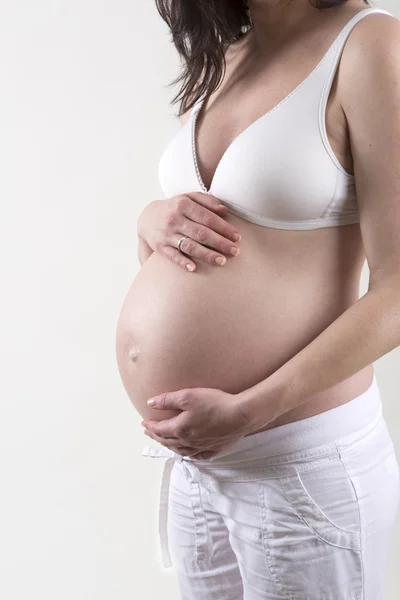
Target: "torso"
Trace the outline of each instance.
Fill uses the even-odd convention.
[[[222,269],[199,262],[195,274],[185,273],[157,253],[152,254],[135,278],[122,308],[117,331],[117,360],[123,383],[134,405],[143,417],[166,418],[145,405],[147,398],[163,391],[172,391],[189,387],[212,387],[236,393],[252,386],[272,373],[310,342],[344,311],[358,299],[360,276],[365,257],[358,223],[343,226],[301,231],[274,229],[257,225],[228,213],[227,219],[237,227],[242,236],[239,257],[229,259]],[[197,159],[203,182],[209,189],[217,165],[226,148],[247,125],[276,104],[309,74],[336,32],[358,11],[344,9],[302,41],[298,41],[260,68],[246,54],[248,41],[245,37],[231,47],[227,56],[227,69],[223,82],[203,107],[196,124]],[[283,415],[263,429],[310,416],[348,401],[365,391],[372,383],[373,367],[369,365],[348,379],[311,398],[295,409]],[[326,116],[328,138],[338,160],[348,173],[353,173],[348,127],[340,102],[342,79],[339,65],[329,97]],[[341,61],[346,60],[346,46]]]
[[[196,138],[197,156],[203,182],[209,190],[218,164],[225,151],[245,128],[259,117],[274,107],[300,83],[304,80],[317,64],[316,57],[322,57],[324,53],[320,48],[328,48],[327,34],[320,30],[313,41],[308,38],[309,47],[303,61],[299,53],[299,43],[292,49],[286,48],[280,52],[279,60],[272,59],[268,65],[257,68],[247,49],[250,42],[245,37],[231,46],[227,54],[227,67],[224,81],[203,106],[196,122]],[[330,93],[326,113],[327,133],[333,149],[339,161],[348,172],[353,173],[353,166],[346,118],[340,103],[340,66],[338,67]],[[333,42],[332,30],[338,32],[331,23],[327,30]],[[349,17],[340,19],[342,23],[347,21],[356,11],[346,13]],[[346,60],[344,51],[342,60]],[[304,40],[300,45],[306,45]]]

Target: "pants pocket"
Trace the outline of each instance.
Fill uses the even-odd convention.
[[[362,526],[362,546],[364,569],[365,599],[383,600],[384,596],[385,575],[398,509],[400,497],[399,467],[391,438],[384,422],[376,435],[361,444],[341,452],[341,457],[354,484],[359,501]]]
[[[360,550],[361,540],[361,527],[358,501],[354,486],[342,461],[337,457],[322,465],[302,471],[288,477],[281,478],[280,482],[285,496],[300,518],[319,538],[327,543],[340,548],[347,548],[351,550]]]
[[[399,501],[399,490],[400,477],[399,468],[393,444],[386,424],[383,420],[373,433],[359,444],[340,450],[341,459],[354,484],[359,501],[361,514],[365,530],[365,534],[368,538],[375,533],[392,527],[395,519]]]
[[[361,531],[358,501],[351,481],[339,456],[304,468],[293,474],[272,480],[259,481],[263,548],[270,571],[280,592],[290,600],[355,600],[362,597],[363,581],[361,550]]]

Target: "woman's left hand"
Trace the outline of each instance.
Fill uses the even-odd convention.
[[[173,392],[164,393],[154,397],[154,403],[151,407],[159,410],[168,409],[178,409],[182,411],[177,415],[169,419],[158,421],[146,418],[141,423],[145,428],[145,434],[178,454],[196,459],[207,459],[212,457],[224,448],[243,438],[246,434],[254,432],[254,428],[241,410],[239,400],[240,396],[211,388],[189,388]]]

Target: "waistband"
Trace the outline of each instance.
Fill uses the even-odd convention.
[[[201,479],[209,476],[234,481],[250,480],[262,476],[276,476],[276,470],[292,469],[294,464],[307,459],[327,459],[341,447],[345,447],[360,440],[376,428],[382,418],[382,406],[379,388],[374,374],[372,383],[366,391],[346,403],[313,416],[286,424],[244,437],[220,452],[213,458],[202,460],[194,460],[176,453],[160,444],[156,447],[146,446],[142,451],[142,456],[166,458],[161,482],[159,510],[159,532],[163,563],[165,567],[173,566],[169,551],[167,529],[170,476],[175,463],[179,464],[190,486],[190,499],[192,504],[196,538],[196,561],[207,560],[211,542],[206,516],[202,507],[200,487]]]
[[[368,389],[358,396],[343,404],[310,417],[295,421],[260,432],[246,436],[220,452],[212,458],[205,460],[195,460],[196,464],[202,465],[235,463],[236,464],[245,463],[249,460],[260,458],[267,459],[290,453],[314,451],[337,442],[350,443],[362,437],[382,414],[382,406],[380,393],[375,373],[372,382]]]

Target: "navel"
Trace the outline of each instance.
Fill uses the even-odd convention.
[[[136,348],[131,348],[128,354],[129,358],[132,362],[136,362],[138,360],[139,354],[139,350]]]

